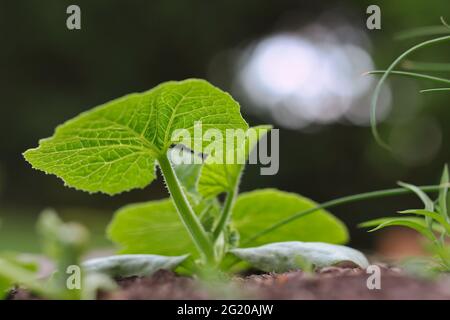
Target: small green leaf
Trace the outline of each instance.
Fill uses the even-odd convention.
[[[247,130],[248,126],[241,116],[238,103],[232,99],[230,95],[213,86],[204,80],[191,79],[178,82],[167,82],[143,93],[131,94],[112,101],[81,114],[58,127],[51,138],[41,140],[38,148],[26,151],[24,155],[26,159],[35,168],[62,178],[66,185],[89,192],[103,192],[111,195],[137,188],[143,188],[155,179],[155,161],[160,155],[165,153],[172,144],[181,142],[172,135],[179,129],[186,129],[191,135],[191,144],[194,139],[194,129],[196,121],[201,121],[202,129],[215,128],[224,133],[226,129],[242,129]],[[210,143],[196,140],[190,148],[197,152],[201,152],[199,148]]]
[[[83,270],[89,273],[96,273],[105,274],[114,277],[145,276],[148,276],[161,269],[170,270],[174,269],[188,257],[187,255],[170,257],[157,255],[136,254],[134,255],[121,255],[92,259],[87,261],[82,264]]]
[[[410,228],[415,230],[420,233],[424,236],[431,240],[434,240],[433,233],[428,229],[427,225],[423,219],[417,218],[405,217],[407,218],[381,218],[369,221],[359,224],[359,227],[376,227],[368,231],[371,232],[376,231],[386,227],[393,226],[401,226]],[[441,229],[443,228],[438,225],[433,225],[433,230]]]
[[[341,263],[345,263],[350,262],[362,268],[366,268],[369,264],[365,256],[360,252],[354,249],[344,246],[318,242],[305,242],[293,241],[291,242],[284,242],[272,243],[259,247],[234,249],[230,251],[239,258],[249,263],[254,267],[266,272],[285,272],[301,268],[301,261],[306,261],[318,268],[322,267],[331,266]]]
[[[317,206],[317,204],[311,200],[296,194],[281,191],[274,189],[263,189],[241,194],[238,198],[234,206],[232,219],[233,225],[238,231],[240,235],[241,243],[244,243],[248,239],[255,234],[277,222],[298,212]],[[309,215],[285,225],[277,230],[277,232],[269,233],[245,245],[248,246],[256,246],[272,242],[291,241],[316,241],[334,243],[340,244],[348,241],[348,233],[344,224],[326,210],[319,210],[313,214]]]
[[[223,163],[206,163],[202,166],[200,178],[198,182],[198,192],[205,197],[214,197],[221,193],[233,191],[237,183],[245,164],[243,163],[227,163],[224,159]],[[233,158],[237,160],[237,156],[241,151],[244,160],[247,160],[251,152],[259,140],[269,132],[272,126],[266,125],[253,127],[248,130],[245,137],[245,142],[243,145],[237,146],[236,150],[226,150],[228,154],[232,154]],[[255,135],[251,135],[251,133],[255,133]]]
[[[58,263],[58,267],[62,270],[65,270],[68,265],[77,264],[80,257],[87,247],[89,240],[89,235],[87,230],[81,225],[77,223],[64,223],[52,209],[46,209],[41,214],[37,223],[37,230],[42,240],[42,244],[44,253]]]

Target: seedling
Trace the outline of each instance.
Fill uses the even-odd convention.
[[[398,218],[381,218],[365,222],[360,225],[362,227],[376,227],[369,231],[372,232],[390,226],[401,226],[413,229],[423,235],[429,242],[429,246],[432,252],[437,256],[438,268],[442,271],[450,272],[450,248],[447,243],[447,239],[450,235],[450,221],[448,207],[449,174],[447,165],[445,166],[441,180],[441,189],[438,197],[436,201],[432,201],[429,196],[416,186],[404,183],[398,183],[403,187],[412,191],[420,198],[424,205],[424,209],[416,209],[400,211],[399,213],[403,215],[405,214],[414,215]]]
[[[272,189],[259,190],[238,195],[238,189],[245,162],[230,163],[224,160],[239,154],[248,158],[253,147],[270,130],[270,126],[249,127],[240,114],[239,105],[231,96],[203,80],[191,79],[186,81],[164,83],[144,93],[132,94],[97,107],[80,115],[58,127],[51,138],[41,140],[38,148],[29,150],[24,154],[27,161],[35,168],[62,178],[66,185],[89,192],[103,192],[111,195],[148,185],[155,179],[155,164],[159,166],[171,196],[169,199],[130,205],[118,211],[108,229],[108,236],[121,247],[121,253],[128,255],[110,258],[108,268],[102,267],[97,270],[120,270],[137,254],[157,254],[154,259],[160,259],[163,254],[168,261],[182,263],[184,268],[190,270],[227,268],[224,263],[226,257],[231,255],[238,246],[245,247],[257,246],[273,242],[294,241],[319,241],[331,243],[344,243],[349,238],[344,224],[323,209],[316,209],[316,214],[286,224],[275,232],[268,232],[261,236],[253,237],[282,219],[300,211],[311,209],[317,206],[314,202],[301,196]],[[207,139],[188,141],[179,134],[180,129],[194,137],[198,122],[205,128],[216,128],[223,138],[230,129],[244,131],[246,138],[231,149],[206,155],[206,161],[198,161],[199,154],[211,149]],[[178,164],[179,157],[191,156],[196,161],[186,164]],[[218,201],[220,194],[225,194],[225,202]],[[215,145],[224,146],[226,141],[218,140]],[[354,260],[351,255],[343,254],[350,261]],[[301,248],[297,245],[298,255],[302,256]]]
[[[346,261],[362,267],[367,266],[367,260],[360,252],[340,245],[349,239],[346,226],[324,209],[342,204],[374,198],[399,195],[412,192],[403,188],[377,191],[340,198],[319,205],[304,197],[274,189],[265,189],[239,194],[239,186],[245,162],[230,163],[222,160],[242,155],[247,159],[259,140],[271,130],[270,126],[249,127],[240,114],[239,105],[231,96],[203,80],[191,79],[186,81],[164,83],[146,92],[123,97],[90,110],[59,126],[52,137],[40,141],[39,147],[25,152],[25,158],[35,168],[60,177],[68,186],[88,192],[102,192],[112,195],[133,189],[147,187],[155,178],[155,165],[160,169],[172,198],[129,205],[117,211],[108,229],[108,236],[119,245],[121,255],[94,260],[84,265],[88,269],[114,276],[147,275],[161,267],[199,274],[209,274],[218,270],[231,271],[241,260],[267,271],[283,271],[299,268],[306,263],[321,267]],[[225,137],[227,130],[242,130],[246,138],[224,151],[209,153],[211,140],[203,138],[190,141],[178,133],[181,129],[193,137],[199,121],[204,128],[218,129],[218,137]],[[440,190],[440,186],[423,186],[422,191],[429,192]],[[219,146],[227,145],[224,140],[218,139],[214,142]],[[186,163],[178,160],[186,157],[193,161]],[[221,201],[221,195],[225,195],[225,200]]]

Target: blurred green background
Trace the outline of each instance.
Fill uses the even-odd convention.
[[[54,207],[67,218],[83,221],[92,230],[96,247],[108,246],[103,231],[114,210],[127,203],[161,198],[167,195],[161,179],[147,188],[113,197],[83,193],[64,187],[60,179],[32,170],[20,154],[28,148],[36,146],[39,138],[50,136],[55,126],[85,110],[126,93],[146,90],[163,81],[193,77],[205,78],[233,94],[241,103],[244,115],[250,124],[273,123],[280,131],[280,170],[276,176],[260,176],[258,168],[253,166],[246,170],[242,188],[275,187],[307,196],[319,202],[354,193],[393,187],[398,180],[421,184],[434,184],[450,154],[448,146],[450,110],[448,94],[421,95],[417,90],[433,85],[406,79],[392,78],[385,93],[381,131],[396,151],[390,153],[376,145],[367,126],[368,102],[374,82],[360,73],[375,68],[385,68],[398,55],[413,44],[424,39],[396,40],[395,33],[417,27],[439,25],[439,17],[450,14],[448,0],[345,1],[231,0],[222,1],[172,0],[86,1],[17,0],[0,2],[0,119],[0,215],[2,222],[0,233],[0,249],[35,251],[38,247],[33,226],[38,213],[45,207]],[[354,247],[371,249],[375,236],[354,227],[358,222],[419,204],[412,196],[360,203],[331,210],[349,225]],[[449,55],[449,44],[420,51],[413,60],[443,62]],[[80,5],[82,14],[82,30],[71,31],[66,28],[66,7],[71,4]],[[366,9],[372,3],[381,7],[382,30],[366,29]]]

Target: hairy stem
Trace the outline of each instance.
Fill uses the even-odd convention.
[[[164,154],[158,158],[159,165],[165,180],[166,184],[181,220],[186,228],[197,248],[208,264],[213,264],[215,261],[214,249],[211,241],[201,223],[189,203],[176,176],[172,166],[166,154]]]
[[[287,218],[282,220],[263,230],[254,235],[241,244],[244,246],[247,245],[258,238],[271,232],[295,220],[305,216],[313,213],[319,210],[334,207],[340,205],[351,203],[364,200],[387,197],[401,195],[411,193],[412,191],[408,189],[402,188],[393,188],[395,189],[390,189],[370,192],[353,195],[340,198],[325,202],[313,208],[308,209],[294,214]],[[422,191],[427,192],[435,192],[439,190],[445,186],[437,185],[439,186],[423,186],[419,187]]]

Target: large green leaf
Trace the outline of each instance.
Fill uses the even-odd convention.
[[[36,272],[38,268],[36,263],[30,259],[26,259],[20,254],[15,253],[11,252],[4,252],[0,254],[0,300],[5,299],[8,295],[11,289],[16,285],[21,283],[21,281],[25,281],[29,280],[35,283],[37,273]],[[1,220],[0,223],[1,226]]]
[[[164,256],[148,254],[132,254],[128,255],[120,255],[97,258],[86,261],[82,264],[84,272],[105,274],[113,277],[144,276],[149,276],[160,269],[171,270],[175,268],[187,258],[187,255],[181,256]]]
[[[259,247],[235,249],[231,250],[232,253],[241,259],[246,261],[254,267],[267,272],[286,272],[292,270],[301,269],[304,260],[316,267],[323,267],[335,265],[341,263],[352,263],[362,268],[367,268],[369,263],[364,255],[360,252],[354,249],[344,246],[318,242],[307,242],[294,241],[290,242],[284,242],[272,243]]]
[[[263,230],[269,226],[294,214],[317,206],[317,204],[311,200],[296,194],[281,191],[274,189],[265,189],[241,194],[238,198],[234,207],[232,220],[233,224],[240,233],[241,243],[243,243],[253,235]],[[330,213],[324,210],[319,210],[314,213],[298,219],[281,227],[275,231],[264,235],[256,239],[250,243],[246,243],[246,246],[256,246],[272,242],[291,241],[316,241],[340,244],[348,241],[348,233],[344,224]]]
[[[108,228],[107,233],[110,239],[120,245],[120,253],[143,253],[167,255],[180,255],[192,252],[195,252],[195,248],[184,226],[180,220],[172,201],[169,198],[164,200],[155,201],[137,204],[129,205],[121,209],[117,212]]]
[[[115,194],[135,188],[144,188],[155,178],[155,160],[173,144],[181,141],[171,136],[179,129],[186,129],[191,135],[191,148],[198,152],[201,146],[206,146],[209,141],[193,141],[196,121],[201,121],[203,131],[212,127],[224,133],[226,129],[247,129],[247,125],[241,116],[238,103],[232,99],[230,95],[202,80],[190,79],[179,82],[166,82],[144,93],[131,94],[104,104],[80,115],[58,127],[51,138],[41,140],[38,148],[29,150],[24,155],[26,159],[35,168],[62,178],[66,185],[89,192],[103,192],[109,194]]]
[[[205,163],[202,167],[200,177],[198,183],[198,190],[201,195],[205,197],[214,197],[221,193],[233,191],[237,183],[245,164],[246,163],[228,163],[224,160],[223,163]],[[243,160],[247,160],[252,150],[260,139],[272,128],[268,125],[259,126],[250,128],[245,135],[245,139],[243,144],[236,147],[236,149],[226,150],[228,154],[232,154],[233,158],[237,160],[239,152],[242,152]],[[254,135],[249,134],[254,132]]]

